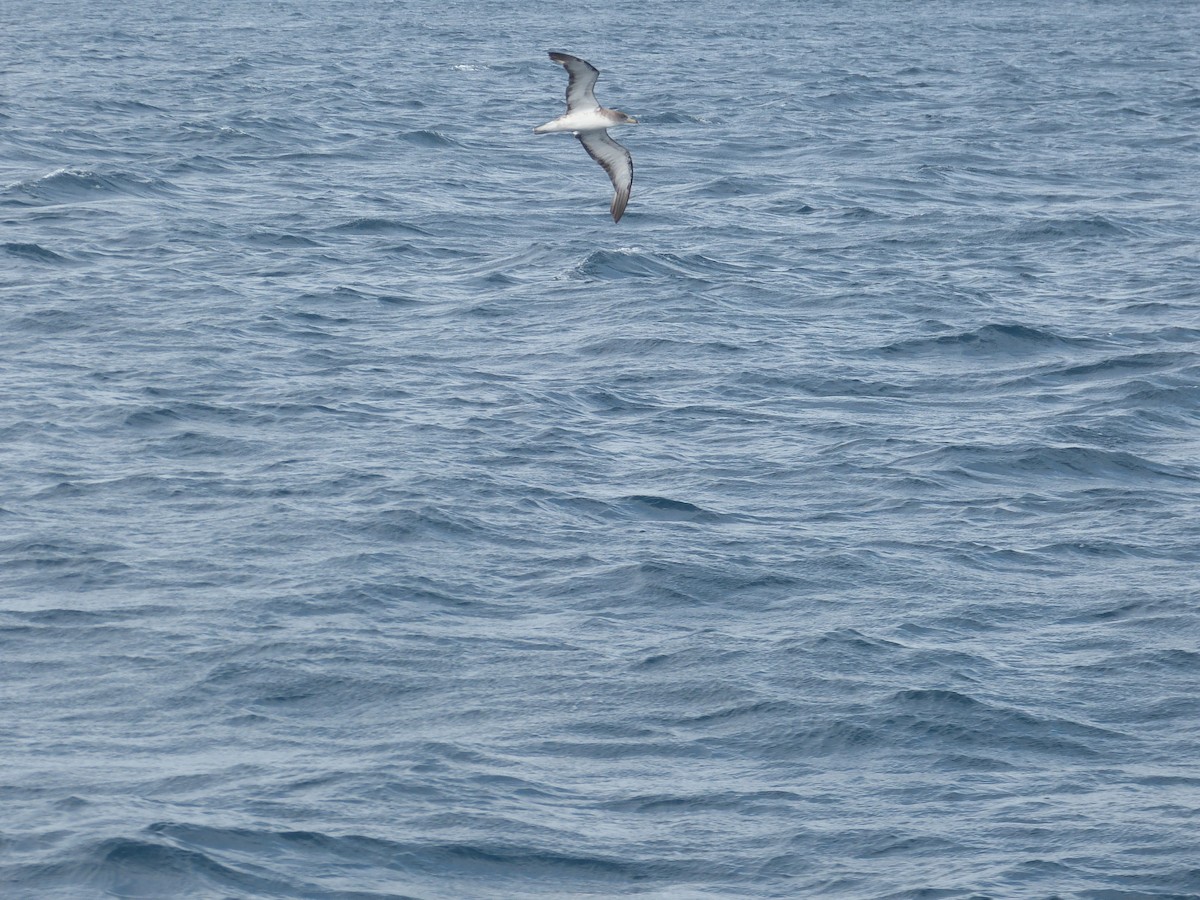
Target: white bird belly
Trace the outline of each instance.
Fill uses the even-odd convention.
[[[613,120],[602,114],[599,109],[582,111],[573,111],[534,129],[534,133],[573,132],[604,129],[614,126]]]

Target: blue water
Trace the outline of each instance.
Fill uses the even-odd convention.
[[[1200,4],[1107,2],[485,3],[130,3],[5,1],[0,127],[0,890],[4,898],[921,897],[1200,897]],[[618,134],[635,161],[633,198],[619,226],[608,217],[611,186],[574,139],[530,133],[562,110],[564,76],[545,51],[576,52],[602,69],[598,98],[642,120]]]

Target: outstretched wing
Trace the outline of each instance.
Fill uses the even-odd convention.
[[[577,138],[591,157],[605,169],[609,176],[616,192],[610,209],[614,222],[619,222],[629,200],[633,177],[632,159],[628,150],[610,137],[606,130],[592,130],[577,133]]]
[[[593,91],[600,72],[586,61],[564,53],[550,52],[549,56],[551,60],[563,66],[567,71],[569,79],[566,95],[568,113],[578,109],[589,110],[599,106]]]

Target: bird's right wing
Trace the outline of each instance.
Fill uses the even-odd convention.
[[[599,106],[594,95],[594,87],[599,76],[599,71],[586,61],[564,53],[550,52],[549,56],[551,60],[563,66],[567,71],[569,78],[566,96],[568,113],[578,109],[589,110]]]
[[[619,221],[629,201],[633,177],[632,159],[628,150],[610,137],[606,130],[594,130],[577,133],[577,137],[590,156],[606,170],[615,188],[615,193],[610,210],[615,223]]]

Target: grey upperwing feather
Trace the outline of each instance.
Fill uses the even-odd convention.
[[[610,211],[615,222],[619,222],[629,200],[633,177],[633,167],[631,155],[627,149],[611,138],[606,130],[577,132],[577,138],[591,157],[604,168],[613,184],[615,192]]]
[[[594,87],[599,76],[599,71],[589,63],[572,55],[550,51],[549,56],[551,60],[563,66],[566,70],[569,77],[566,95],[568,113],[579,109],[588,110],[599,106],[594,95]]]

